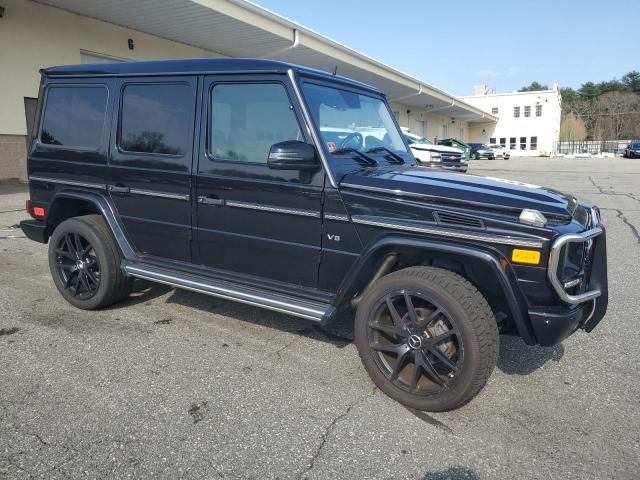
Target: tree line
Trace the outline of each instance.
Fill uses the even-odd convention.
[[[562,119],[560,133],[560,140],[627,140],[640,138],[640,71],[631,71],[621,78],[597,83],[587,82],[577,89],[569,87],[561,88],[562,106]],[[523,87],[520,91],[548,90],[548,86],[533,82],[530,86]]]

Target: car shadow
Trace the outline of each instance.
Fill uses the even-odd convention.
[[[276,329],[287,333],[291,333],[328,343],[338,348],[344,348],[352,342],[352,329],[347,326],[343,328],[339,326],[321,327],[318,323],[244,304],[172,287],[142,280],[135,279],[132,294],[126,299],[108,308],[112,309],[125,308],[129,306],[148,303],[157,298],[170,293],[166,300],[166,304],[177,304],[241,321]]]
[[[178,304],[242,321],[325,342],[342,349],[353,342],[353,330],[351,321],[343,321],[324,327],[317,323],[243,304],[152,282],[135,279],[132,293],[127,299],[107,309],[116,309],[134,305],[147,303],[170,292],[172,292],[165,302]],[[559,361],[564,354],[564,347],[560,344],[553,347],[527,346],[520,338],[502,335],[500,339],[500,352],[496,366],[503,372],[510,375],[527,375],[537,370],[550,361]]]
[[[463,467],[452,467],[445,470],[427,473],[421,477],[421,480],[479,480],[480,478],[473,470]]]
[[[564,346],[559,344],[552,347],[532,346],[526,345],[522,339],[518,337],[502,335],[500,338],[500,351],[498,359],[497,366],[501,371],[509,375],[527,375],[532,373],[542,367],[550,361],[558,362],[564,356]]]

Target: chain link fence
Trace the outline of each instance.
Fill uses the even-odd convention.
[[[625,148],[632,140],[607,140],[599,141],[593,140],[585,141],[562,141],[554,142],[553,151],[553,156],[562,155],[590,155],[594,156],[607,155],[622,155]]]

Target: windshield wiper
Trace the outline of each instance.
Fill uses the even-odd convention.
[[[354,148],[343,148],[330,152],[334,155],[347,154],[351,154],[355,155],[354,159],[358,160],[362,163],[372,166],[377,166],[378,162],[370,156]]]
[[[404,158],[403,158],[399,155],[388,148],[383,146],[379,146],[370,149],[365,152],[368,153],[377,153],[383,151],[387,152],[387,154],[393,158],[394,162],[392,163],[400,164],[404,164],[405,162]]]

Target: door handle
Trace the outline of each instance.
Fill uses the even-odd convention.
[[[106,188],[111,192],[116,193],[130,193],[130,187],[114,185],[110,185]]]
[[[206,205],[210,205],[223,206],[225,205],[225,200],[218,197],[212,196],[198,196],[197,201],[198,199],[198,203]]]

